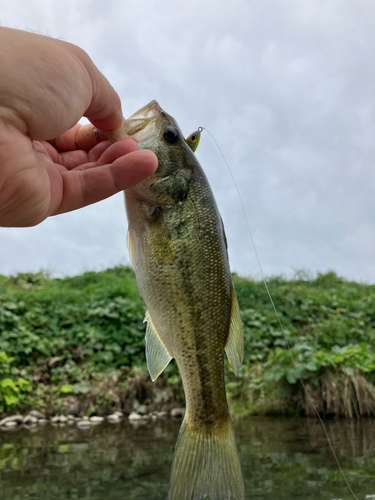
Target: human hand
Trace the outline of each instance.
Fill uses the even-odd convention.
[[[86,116],[94,126],[104,131],[119,129],[123,120],[119,97],[85,52],[73,45],[46,37],[6,28],[0,28],[0,131],[0,225],[10,227],[32,226],[37,224],[49,216],[70,211],[101,200],[121,190],[131,187],[153,173],[157,166],[156,156],[148,150],[139,151],[136,142],[130,139],[121,140],[112,145],[101,136],[96,137],[91,127],[84,149],[77,144],[77,133],[82,132],[79,125],[75,125],[82,116]]]

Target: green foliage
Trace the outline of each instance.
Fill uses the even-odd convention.
[[[30,392],[32,388],[29,380],[22,377],[13,377],[19,371],[13,366],[14,358],[10,357],[4,352],[0,350],[0,412],[18,403],[24,392]]]
[[[61,390],[61,392],[66,394],[68,393],[72,393],[73,391],[73,385],[69,384],[66,384],[62,386],[60,390]]]
[[[133,271],[121,266],[101,272],[88,272],[78,276],[52,280],[46,273],[31,274],[25,273],[12,277],[0,277],[0,381],[8,379],[1,391],[3,409],[21,400],[27,389],[19,380],[33,383],[34,390],[28,399],[42,408],[46,392],[42,387],[49,387],[59,402],[68,397],[89,397],[100,378],[115,373],[120,392],[130,370],[137,368],[146,373],[144,349],[145,326],[143,322],[145,306],[139,295]],[[245,343],[244,367],[238,380],[228,372],[227,388],[231,402],[245,408],[253,396],[270,400],[276,392],[278,401],[288,385],[287,394],[299,406],[301,387],[300,379],[314,387],[321,387],[323,374],[330,373],[364,376],[370,384],[375,384],[375,286],[345,281],[332,272],[312,278],[300,271],[292,281],[277,277],[267,280],[284,329],[283,334],[263,283],[234,276],[234,282],[241,311]],[[174,362],[165,370],[169,388],[173,391],[182,385]]]
[[[12,366],[11,368],[12,363],[15,359],[10,357],[5,353],[6,352],[0,351],[0,377],[4,374],[8,374],[12,372]]]
[[[265,290],[260,283],[236,277],[235,284],[244,327],[246,358],[253,362],[266,361],[264,370],[271,372],[267,377],[277,380],[284,376],[291,384],[299,376],[307,379],[324,367],[334,367],[343,366],[356,368],[365,373],[374,372],[375,332],[375,286],[348,282],[331,273],[320,275],[314,280],[299,279],[287,281],[281,278],[273,278],[267,282],[274,299],[285,333],[282,332]],[[289,352],[287,342],[291,348]],[[296,360],[294,365],[292,357]]]
[[[33,372],[36,368],[53,382],[78,382],[89,374],[99,371],[144,363],[144,329],[143,320],[145,308],[137,292],[134,277],[128,269],[122,267],[101,273],[86,273],[80,276],[63,280],[44,280],[43,285],[39,280],[37,287],[25,290],[24,279],[10,278],[6,292],[0,295],[0,348],[13,356],[17,364]]]
[[[318,275],[316,279],[308,279],[305,274],[299,273],[294,280],[287,281],[281,278],[274,278],[267,281],[284,329],[283,334],[263,284],[234,276],[234,280],[242,317],[245,341],[245,362],[261,366],[260,375],[250,382],[251,390],[256,389],[264,397],[267,385],[277,383],[282,384],[286,383],[294,387],[295,396],[301,391],[301,380],[318,388],[322,382],[322,376],[328,372],[339,377],[343,374],[350,376],[357,374],[364,377],[371,383],[375,383],[375,286],[348,282],[331,272],[324,275]]]
[[[367,343],[362,343],[358,345],[350,345],[342,347],[336,345],[329,351],[325,349],[317,349],[310,345],[305,341],[298,343],[288,351],[284,349],[277,348],[269,354],[265,367],[264,379],[278,381],[284,377],[291,384],[297,383],[300,379],[307,380],[314,385],[318,385],[323,368],[331,369],[340,369],[353,374],[355,369],[365,374],[371,373],[375,371],[375,353],[369,352]]]

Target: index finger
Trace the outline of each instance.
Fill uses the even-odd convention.
[[[105,141],[106,139],[105,135],[99,131],[91,124],[81,125],[76,123],[76,125],[60,136],[52,140],[48,141],[58,152],[73,151],[79,149],[86,151],[90,150],[100,142]]]

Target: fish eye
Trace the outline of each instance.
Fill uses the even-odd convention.
[[[179,137],[179,133],[177,129],[172,127],[169,127],[164,130],[163,135],[164,140],[170,144],[174,144],[178,139]]]

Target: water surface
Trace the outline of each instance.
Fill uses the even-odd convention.
[[[120,424],[102,424],[86,430],[78,429],[74,426],[54,427],[50,425],[31,431],[27,429],[0,432],[0,500],[166,500],[170,468],[180,423],[166,420],[135,427],[125,420]],[[352,498],[334,460],[321,425],[315,420],[254,417],[236,421],[235,426],[245,481],[247,500],[351,500]],[[375,499],[375,419],[357,421],[326,421],[327,430],[345,473],[359,499]]]

